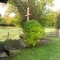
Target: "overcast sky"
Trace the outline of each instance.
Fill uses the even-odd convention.
[[[3,15],[7,7],[7,5],[4,5],[3,3],[3,6],[1,2],[0,5],[0,13]]]
[[[60,0],[55,0],[54,3],[54,7],[51,7],[51,9],[55,11],[60,9]]]

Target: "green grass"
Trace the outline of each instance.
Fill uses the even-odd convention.
[[[7,37],[9,31],[9,38],[16,39],[18,39],[20,34],[22,33],[22,29],[18,27],[8,27],[10,26],[6,27],[1,27],[0,25],[0,41],[4,41]],[[54,31],[56,30],[53,28],[45,28],[45,32],[49,32]]]
[[[51,38],[52,40],[50,43],[47,44],[42,46],[39,46],[39,47],[33,47],[34,48],[20,49],[20,52],[16,55],[11,58],[10,58],[10,60],[60,60],[60,38]],[[0,40],[3,40],[7,38],[8,31],[10,33],[10,38],[12,38],[12,39],[18,39],[20,34],[22,33],[22,29],[17,27],[0,27]],[[51,31],[54,31],[54,29],[50,29],[48,28],[48,29],[45,29],[46,32],[51,32]],[[49,29],[49,30],[48,30]]]
[[[56,29],[54,28],[45,28],[45,32],[55,32]]]
[[[12,58],[11,60],[60,60],[60,38],[52,38],[52,42],[51,42],[46,45],[41,46],[32,48],[28,48],[26,49],[20,50],[20,53]]]
[[[22,33],[22,29],[18,27],[0,27],[0,41],[3,40],[5,40],[7,38],[8,34],[9,31],[9,38],[16,39],[18,39],[20,34]]]

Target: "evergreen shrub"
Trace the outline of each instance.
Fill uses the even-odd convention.
[[[37,42],[37,40],[42,38],[45,32],[44,33],[44,29],[41,25],[37,20],[31,20],[27,21],[24,25],[24,30],[23,28],[24,32],[24,42],[28,44],[30,47],[30,45],[35,46]]]

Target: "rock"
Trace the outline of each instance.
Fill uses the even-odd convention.
[[[21,47],[25,47],[24,48],[28,46],[27,44],[22,41],[20,43]]]
[[[6,53],[5,52],[1,52],[3,53],[0,53],[0,58],[7,57],[8,57]]]
[[[40,45],[48,44],[50,41],[49,39],[43,39],[41,40],[37,40],[37,44]]]
[[[0,54],[0,60],[6,60],[7,56],[8,57],[5,52],[1,53]]]

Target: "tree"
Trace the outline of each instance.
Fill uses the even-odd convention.
[[[59,30],[60,28],[60,10],[56,11],[56,17],[55,24],[55,28]]]
[[[60,37],[60,30],[59,32],[60,26],[60,11],[57,11],[56,13],[57,17],[56,15],[55,25],[56,31],[57,32],[59,37]]]
[[[6,24],[6,22],[4,18],[2,17],[0,17],[0,25]]]
[[[5,12],[4,16],[3,16],[6,21],[6,22],[9,26],[11,24],[16,26],[20,24],[21,20],[22,20],[20,12],[19,14],[18,11],[16,7],[9,4],[6,5],[8,6],[6,11]],[[14,16],[10,16],[13,12],[14,14]]]
[[[60,14],[59,12],[55,21],[55,26],[59,31],[60,27]]]
[[[26,16],[25,18],[26,10],[26,9],[29,5],[30,9],[31,16],[30,19],[40,20],[38,21],[43,25],[45,25],[44,20],[45,13],[46,9],[47,4],[48,5],[52,6],[53,4],[53,0],[39,0],[41,1],[35,0],[28,0],[28,2],[27,4],[27,0],[9,0],[9,3],[17,7],[17,8],[19,12],[22,16],[23,22],[26,21]]]
[[[45,15],[46,13],[45,17],[46,21],[45,19],[46,24],[44,25],[52,27],[53,25],[54,27],[56,17],[56,13],[53,11],[48,9],[47,11],[46,9],[46,11]]]

